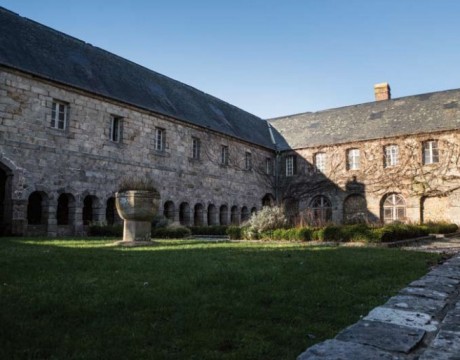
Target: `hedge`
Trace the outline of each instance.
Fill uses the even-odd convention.
[[[222,226],[214,225],[212,226],[190,226],[189,229],[191,230],[191,234],[194,235],[227,235],[227,226]]]
[[[153,228],[152,231],[151,237],[154,238],[183,238],[187,237],[191,235],[191,231],[187,227],[179,226],[173,226],[175,227],[157,228]]]
[[[90,225],[88,228],[88,235],[91,236],[97,236],[116,237],[122,237],[123,235],[123,225]]]

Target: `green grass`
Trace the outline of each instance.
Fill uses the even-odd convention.
[[[423,275],[429,265],[437,261],[437,255],[389,249],[328,247],[315,247],[302,244],[240,243],[208,243],[197,241],[160,241],[160,246],[137,248],[117,248],[109,246],[110,240],[51,240],[4,238],[0,240],[0,359],[282,359],[294,359],[308,346],[334,336],[339,330],[356,321],[374,307],[382,303],[409,282]]]

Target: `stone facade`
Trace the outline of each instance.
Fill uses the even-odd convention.
[[[458,164],[460,157],[460,130],[421,134],[298,149],[284,153],[282,162],[286,163],[289,156],[296,156],[296,170],[294,176],[286,176],[286,164],[282,172],[283,178],[280,191],[285,199],[294,199],[293,214],[300,212],[300,221],[303,217],[310,221],[315,208],[314,199],[322,196],[330,208],[327,219],[322,220],[338,223],[360,221],[407,221],[414,222],[439,221],[460,222],[460,172]],[[351,166],[349,156],[351,149],[358,155],[357,166]],[[433,158],[424,159],[430,154],[425,144],[435,145]],[[319,158],[322,164],[316,164]]]
[[[173,119],[88,93],[6,69],[0,69],[0,158],[6,196],[3,200],[3,231],[18,234],[46,234],[50,236],[85,233],[84,218],[85,199],[90,205],[91,221],[107,221],[108,203],[113,197],[121,178],[135,174],[145,175],[154,180],[160,193],[162,207],[168,202],[168,218],[187,224],[219,224],[238,223],[252,211],[260,209],[264,195],[272,192],[259,169],[265,165],[265,161],[274,157],[272,150]],[[50,128],[53,103],[57,101],[68,106],[66,129]],[[41,220],[28,225],[29,198],[34,195],[41,198]],[[63,193],[68,198],[64,201],[70,218],[58,225],[58,199]],[[119,142],[111,141],[111,116],[121,118]],[[163,129],[164,151],[155,150],[155,128]],[[199,139],[201,144],[199,160],[192,158],[192,138]],[[229,160],[227,165],[221,163],[221,146],[228,147]],[[245,153],[251,153],[252,169],[246,170]]]

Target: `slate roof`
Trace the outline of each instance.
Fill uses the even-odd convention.
[[[44,78],[84,90],[174,118],[254,143],[269,148],[273,147],[266,121],[223,101],[182,83],[155,72],[108,52],[28,19],[0,7],[0,65],[23,71]]]
[[[392,137],[409,134],[428,133],[446,130],[460,129],[460,89],[424,94],[350,106],[322,111],[297,114],[268,120],[285,141],[281,148],[283,150],[337,144],[358,141]]]

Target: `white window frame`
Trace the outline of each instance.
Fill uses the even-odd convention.
[[[52,110],[50,126],[51,128],[61,130],[66,130],[67,126],[68,118],[69,106],[68,104],[61,101],[53,100],[52,105]]]
[[[252,168],[252,154],[250,152],[246,152],[245,155],[245,170],[251,170]]]
[[[117,143],[121,142],[121,134],[122,118],[114,115],[111,116],[110,129],[110,140],[113,142]]]
[[[192,138],[192,158],[196,160],[199,160],[201,157],[201,141],[199,138],[193,137]]]
[[[266,169],[266,175],[273,175],[273,162],[272,158],[266,158],[266,166],[265,171]]]
[[[314,155],[314,160],[315,170],[318,172],[326,172],[327,165],[326,161],[327,157],[326,158],[326,153],[322,152],[319,152]]]
[[[155,129],[155,149],[156,151],[161,152],[165,151],[165,135],[166,137],[165,129],[157,127]]]
[[[360,168],[360,149],[357,148],[347,149],[347,162],[348,170],[359,170]]]
[[[222,145],[221,148],[221,165],[226,166],[228,166],[229,162],[229,150],[228,146]]]
[[[383,219],[384,223],[389,223],[397,221],[404,221],[406,218],[406,202],[404,198],[399,194],[394,193],[386,196],[384,199],[382,207],[383,207],[382,211]]]
[[[399,164],[399,146],[394,144],[389,145],[385,146],[385,166],[386,168],[395,166]]]
[[[292,155],[290,155],[286,157],[285,162],[286,172],[286,176],[289,177],[294,175],[294,156]]]
[[[423,164],[425,165],[437,163],[439,162],[439,152],[438,141],[436,140],[429,140],[424,142],[423,141],[422,147],[423,145]]]

